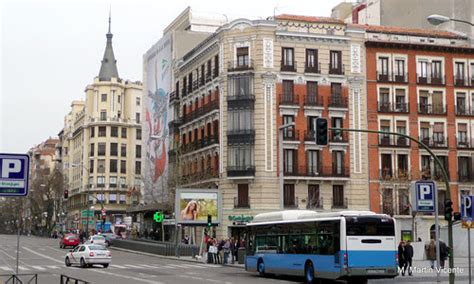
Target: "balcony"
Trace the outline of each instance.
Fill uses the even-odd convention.
[[[248,60],[243,60],[229,61],[228,64],[228,72],[236,72],[243,71],[252,70],[254,69],[254,65],[253,60],[250,60],[246,59]]]
[[[250,205],[248,201],[249,201],[248,198],[245,201],[241,200],[240,203],[238,197],[234,197],[233,202],[234,200],[234,208],[250,209]]]
[[[445,76],[429,76],[417,74],[417,82],[418,84],[431,85],[445,85]]]
[[[281,94],[280,97],[280,105],[291,105],[298,106],[299,104],[299,96],[296,94]]]
[[[315,142],[316,136],[316,132],[311,130],[312,131],[305,131],[304,134],[304,141],[313,142]]]
[[[239,130],[228,130],[227,133],[227,137],[228,143],[229,145],[236,144],[253,144],[255,141],[255,129],[243,129]]]
[[[402,74],[395,74],[391,73],[389,74],[387,73],[377,72],[376,77],[377,75],[377,82],[388,82],[403,83],[407,83],[408,81],[408,73]]]
[[[473,140],[468,138],[466,136],[462,138],[456,137],[456,144],[458,149],[474,149],[474,142]]]
[[[181,176],[181,183],[184,184],[199,182],[205,181],[210,179],[214,179],[219,177],[219,175],[217,170],[210,168],[208,168],[203,171],[197,171],[194,173],[185,174]]]
[[[252,176],[256,175],[255,174],[255,166],[253,165],[245,165],[243,166],[228,166],[227,169],[227,176],[230,177]]]
[[[329,69],[328,74],[337,75],[343,75],[345,74],[344,70],[345,68],[344,64],[337,66],[333,66],[330,64],[328,65]]]
[[[378,112],[387,113],[409,113],[409,104],[404,102],[395,103],[385,102],[378,102]]]
[[[425,138],[419,137],[419,140],[429,147],[432,148],[447,148],[448,146],[448,138],[445,138],[444,136],[441,136],[437,137],[423,137]]]
[[[321,97],[319,97],[315,94],[307,94],[305,98],[304,104],[305,108],[306,106],[317,107],[322,107],[323,105],[323,98]]]
[[[456,105],[455,108],[456,115],[463,116],[469,116],[474,115],[473,111],[472,113],[469,107],[465,105]]]
[[[243,94],[245,95],[228,96],[227,99],[228,104],[228,108],[242,108],[249,107],[253,106],[253,104],[255,100],[255,96],[252,94]]]
[[[298,197],[293,198],[295,199],[289,199],[291,200],[285,199],[284,200],[284,208],[289,209],[297,209],[298,207],[299,202]]]
[[[410,140],[404,137],[400,137],[389,135],[390,136],[379,135],[379,146],[382,147],[410,147]]]
[[[297,62],[289,62],[281,61],[281,71],[284,72],[296,72],[297,70]]]
[[[320,177],[324,178],[341,177],[349,177],[349,167],[341,167],[337,168],[336,166],[323,166],[322,161],[321,163],[297,167],[295,166],[292,168],[288,168],[284,165],[284,177],[290,179],[296,177]]]
[[[348,143],[348,133],[344,131],[336,131],[332,130],[334,131],[330,131],[329,136],[329,142],[334,143]]]
[[[379,171],[379,174],[380,180],[391,181],[408,181],[410,180],[410,176],[409,172],[407,168],[401,168],[394,170],[388,167],[385,167],[385,169]]]
[[[288,129],[283,130],[283,140],[286,141],[299,141],[300,139],[300,132],[299,130],[295,130],[291,128],[286,128]]]
[[[336,199],[332,198],[332,204],[331,208],[336,209],[344,209],[348,208],[348,199],[346,198],[340,199]]]
[[[319,209],[323,209],[323,198],[321,197],[318,199],[310,199],[308,198],[307,202],[306,209],[311,210]]]
[[[205,76],[205,83],[207,83],[211,81],[212,81],[213,77],[211,72],[208,71],[210,71],[209,69]]]
[[[338,108],[347,108],[348,106],[348,100],[347,98],[342,96],[343,95],[334,95],[333,93],[329,99],[329,107]]]
[[[419,103],[418,106],[418,113],[421,114],[434,114],[441,115],[446,114],[446,106],[441,104],[427,104]]]
[[[212,111],[212,110],[219,109],[219,100],[215,99],[189,113],[185,114],[183,117],[183,123],[187,123],[191,121]]]
[[[470,182],[474,182],[474,174],[468,169],[458,169],[458,181],[461,182],[467,183]]]
[[[191,152],[196,151],[211,145],[213,144],[217,144],[219,143],[217,135],[212,135],[203,138],[199,140],[196,140],[192,142],[182,145],[181,150],[182,154],[186,154]]]
[[[317,63],[317,64],[313,66],[309,66],[308,64],[305,65],[305,69],[304,72],[307,73],[311,73],[320,74],[321,72],[320,63]]]

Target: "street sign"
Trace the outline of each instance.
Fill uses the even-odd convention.
[[[462,196],[461,197],[461,209],[462,227],[465,228],[474,228],[473,220],[474,214],[474,196],[464,195]]]
[[[29,156],[25,154],[12,154],[0,153],[0,196],[27,196],[28,192],[29,168]]]
[[[82,210],[81,215],[82,218],[94,217],[94,211],[92,210]]]
[[[175,223],[175,219],[163,219],[163,225],[175,225],[176,221]]]
[[[415,203],[414,210],[418,212],[424,212],[435,213],[435,201],[436,203],[435,197],[436,189],[437,191],[436,183],[432,181],[428,181],[422,180],[424,181],[420,181],[412,182],[411,187],[412,199]]]

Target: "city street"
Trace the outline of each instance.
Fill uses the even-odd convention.
[[[111,265],[106,269],[99,266],[85,269],[77,267],[66,267],[63,262],[67,249],[59,249],[58,240],[34,237],[28,237],[22,236],[21,240],[20,259],[20,274],[38,274],[38,283],[59,283],[60,275],[64,274],[76,278],[94,283],[111,283],[115,284],[126,283],[190,283],[248,283],[302,283],[302,278],[283,276],[277,276],[262,278],[255,273],[247,273],[242,267],[232,266],[212,265],[199,262],[192,262],[126,252],[112,250],[113,260]],[[16,246],[16,235],[0,235],[0,274],[13,274],[15,266]],[[371,281],[368,283],[432,283],[436,281],[435,275],[418,273],[411,277],[398,277],[392,280],[383,280]],[[457,276],[457,283],[467,283],[467,272]],[[447,275],[442,275],[442,283],[447,283]],[[6,281],[6,277],[0,278],[0,280]],[[419,266],[424,263],[414,263]],[[341,281],[337,283],[345,283]]]

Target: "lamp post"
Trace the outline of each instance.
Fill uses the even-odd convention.
[[[435,14],[434,14],[427,17],[427,21],[431,24],[436,26],[446,22],[451,21],[458,22],[474,26],[474,23],[472,23],[468,21],[451,18],[450,18],[446,16]]]
[[[283,167],[284,167],[283,157],[284,153],[283,148],[283,131],[288,128],[296,126],[294,122],[291,123],[287,124],[286,124],[279,127],[279,175],[280,195],[280,209],[282,209],[283,211],[284,205],[284,171]]]

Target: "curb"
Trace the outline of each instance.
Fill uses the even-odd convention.
[[[197,260],[192,259],[180,258],[177,257],[160,255],[149,253],[138,251],[121,248],[113,247],[109,247],[108,249],[120,251],[137,254],[142,255],[150,256],[165,259],[170,259],[180,261],[195,263],[207,264],[207,263]],[[240,269],[244,269],[244,264],[242,267],[235,265],[230,265],[222,265],[222,267],[226,267]]]

